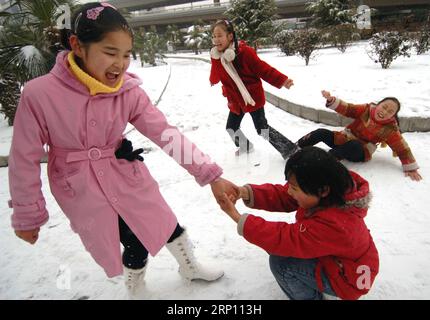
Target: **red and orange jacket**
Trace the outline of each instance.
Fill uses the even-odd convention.
[[[370,199],[369,185],[366,180],[354,172],[350,172],[354,182],[354,189],[345,195],[346,204],[342,207],[318,208],[312,210],[306,210],[298,206],[297,202],[288,194],[288,185],[274,185],[270,184],[256,185],[247,185],[250,195],[250,200],[244,203],[251,208],[275,212],[291,212],[296,210],[296,222],[291,224],[284,222],[270,222],[251,214],[242,215],[238,224],[238,232],[248,241],[266,250],[269,254],[274,255],[304,259],[318,258],[315,276],[319,287],[322,292],[321,269],[325,272],[336,295],[343,299],[357,299],[368,292],[379,270],[379,256],[371,235],[364,221]]]
[[[236,52],[236,59],[232,62],[242,81],[255,102],[255,106],[245,104],[240,92],[235,83],[225,70],[221,63],[220,59],[215,59],[211,58],[210,84],[214,85],[221,81],[222,85],[222,93],[227,98],[230,111],[238,115],[242,112],[253,112],[263,107],[265,103],[265,96],[261,79],[278,88],[282,87],[288,77],[269,65],[265,62],[259,59],[254,49],[246,45],[245,41],[241,41],[238,48],[238,52]]]
[[[388,145],[399,158],[403,167],[403,171],[411,171],[419,168],[409,146],[402,136],[398,125],[395,119],[391,121],[383,123],[376,121],[372,115],[372,109],[376,106],[373,104],[360,104],[356,105],[337,99],[335,101],[327,105],[327,107],[334,110],[338,113],[347,117],[356,119],[352,123],[348,125],[345,131],[339,132],[335,132],[334,143],[337,145],[343,144],[348,141],[353,139],[357,139],[363,144],[365,152],[365,161],[370,160],[374,151],[376,150],[377,144],[384,143]]]

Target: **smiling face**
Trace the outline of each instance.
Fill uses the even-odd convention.
[[[307,209],[313,208],[319,205],[320,199],[321,198],[314,195],[306,194],[299,186],[297,182],[296,178],[294,174],[291,174],[291,176],[289,176],[288,183],[289,187],[288,190],[288,194],[297,201],[298,205],[303,208]]]
[[[388,99],[379,103],[375,108],[375,114],[376,120],[381,121],[392,119],[396,114],[399,108],[396,102],[392,100]]]
[[[70,41],[74,54],[82,60],[82,67],[84,71],[102,83],[110,87],[116,87],[124,75],[130,64],[130,56],[132,48],[132,39],[129,33],[122,30],[107,32],[101,41],[84,45],[80,43],[76,36],[71,36]]]
[[[233,34],[228,32],[220,25],[219,25],[214,28],[212,36],[212,42],[219,52],[223,52],[229,47],[233,40]]]

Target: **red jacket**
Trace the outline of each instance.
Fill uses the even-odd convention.
[[[247,46],[245,42],[241,41],[233,63],[235,68],[243,82],[245,86],[255,102],[255,106],[250,105],[246,105],[239,90],[234,82],[227,73],[222,65],[220,60],[211,58],[211,63],[210,84],[214,85],[221,81],[222,83],[222,92],[228,101],[228,106],[231,112],[239,115],[241,112],[253,112],[263,107],[265,103],[265,96],[261,79],[278,88],[282,87],[288,77],[278,71],[265,62],[260,60],[253,48]]]
[[[357,299],[368,292],[379,270],[379,259],[376,247],[364,221],[370,199],[369,186],[367,181],[355,173],[351,172],[355,185],[354,190],[345,195],[346,205],[342,207],[321,208],[313,211],[313,214],[298,206],[296,201],[288,194],[288,186],[267,184],[259,185],[249,185],[251,199],[246,204],[253,208],[276,212],[290,212],[296,210],[296,222],[292,224],[281,222],[270,222],[250,214],[241,216],[238,226],[239,234],[243,234],[246,240],[266,250],[269,254],[304,259],[318,258],[315,276],[319,287],[322,292],[321,268],[324,270],[336,295],[343,299]]]
[[[346,127],[352,134],[352,136],[344,131],[340,132],[334,132],[334,144],[341,145],[352,139],[360,141],[364,148],[366,161],[370,160],[378,144],[383,143],[387,144],[399,158],[405,171],[417,170],[419,167],[414,157],[410,148],[404,139],[397,124],[396,120],[385,122],[377,122],[372,115],[374,111],[375,106],[371,104],[351,104],[337,98],[333,103],[327,105],[327,107],[334,110],[338,113],[347,117],[356,119]]]

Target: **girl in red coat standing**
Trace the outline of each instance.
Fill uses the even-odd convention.
[[[322,94],[326,101],[326,106],[340,114],[355,120],[342,131],[332,131],[325,129],[318,129],[302,137],[297,143],[299,147],[303,147],[313,145],[322,142],[332,148],[329,152],[339,159],[345,159],[354,162],[364,162],[370,160],[378,145],[388,145],[399,158],[402,164],[403,170],[405,175],[416,181],[420,181],[422,178],[418,171],[419,167],[415,159],[409,146],[402,136],[399,127],[399,123],[397,115],[400,109],[400,102],[395,97],[388,97],[383,99],[378,103],[361,104],[357,105],[345,102],[331,95],[330,92],[323,90]]]
[[[266,250],[270,255],[269,261],[271,270],[280,287],[290,299],[323,299],[323,293],[345,299],[357,299],[369,291],[379,270],[379,262],[378,253],[369,231],[364,221],[370,199],[369,185],[367,181],[357,174],[349,171],[332,155],[317,147],[307,147],[298,151],[289,158],[285,168],[285,176],[288,181],[287,185],[278,185],[268,184],[239,186],[240,196],[248,207],[275,212],[291,212],[296,210],[296,223],[277,222],[267,221],[251,214],[239,214],[233,203],[236,199],[225,195],[223,201],[219,202],[221,207],[238,225],[238,233],[248,241]]]
[[[221,81],[223,95],[227,98],[230,111],[227,122],[226,128],[233,141],[238,148],[237,154],[253,151],[253,146],[240,129],[240,125],[245,113],[250,113],[258,134],[268,140],[280,153],[286,160],[296,149],[296,145],[268,124],[264,111],[265,97],[261,79],[278,88],[284,87],[289,88],[293,85],[293,81],[283,74],[258,58],[256,52],[242,41],[238,45],[232,23],[227,20],[219,20],[212,26],[213,42],[214,46],[211,51],[211,63],[210,84],[214,85]]]

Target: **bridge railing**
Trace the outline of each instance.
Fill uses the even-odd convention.
[[[187,12],[192,11],[197,11],[207,9],[224,7],[226,9],[230,6],[230,2],[226,2],[222,3],[216,4],[194,5],[186,7],[181,7],[169,9],[161,8],[154,8],[150,10],[146,10],[132,11],[131,14],[132,17],[136,17],[158,13],[162,13],[171,14],[187,11]]]

